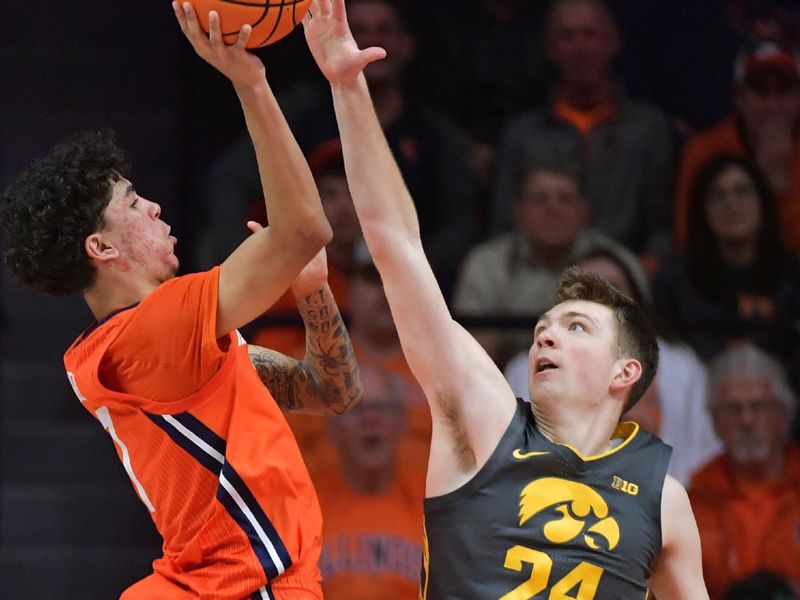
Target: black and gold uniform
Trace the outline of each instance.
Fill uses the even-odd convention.
[[[516,413],[493,454],[472,480],[454,492],[425,500],[425,552],[420,596],[426,600],[628,600],[645,599],[650,568],[661,548],[661,496],[671,448],[652,435],[639,430],[635,423],[622,423],[615,434],[617,446],[605,454],[585,459],[567,445],[552,443],[537,430],[530,406],[519,399]]]

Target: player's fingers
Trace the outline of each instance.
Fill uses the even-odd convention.
[[[340,21],[344,21],[346,14],[345,8],[345,4],[344,0],[334,0],[331,8],[333,19]],[[327,0],[329,4],[331,0]]]
[[[208,15],[209,31],[209,40],[212,46],[216,49],[222,48],[224,44],[222,37],[219,14],[215,11],[210,11]]]
[[[244,24],[241,28],[237,37],[237,39],[234,45],[234,48],[239,51],[244,51],[249,40],[252,32],[252,26],[248,24]]]
[[[180,27],[183,33],[186,34],[187,32],[187,25],[185,15],[182,8],[177,1],[173,1],[172,4],[173,10]]]
[[[331,4],[331,0],[314,0],[312,4],[312,8],[317,16],[326,16],[331,14],[332,8]]]
[[[256,233],[261,230],[265,229],[265,227],[259,223],[251,220],[246,223],[247,227],[251,232]]]
[[[189,36],[196,37],[202,35],[202,30],[193,7],[189,2],[184,2],[182,6]]]
[[[384,59],[386,56],[386,49],[379,47],[370,47],[360,51],[359,56],[365,66],[366,65],[375,61]]]

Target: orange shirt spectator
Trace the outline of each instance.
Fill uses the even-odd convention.
[[[719,596],[732,582],[760,570],[770,571],[791,580],[796,589],[800,589],[800,448],[792,445],[782,477],[776,481],[753,483],[738,483],[730,472],[727,458],[723,456],[716,458],[693,476],[690,497],[700,533],[703,555],[703,571],[712,599]]]
[[[764,174],[778,200],[785,243],[794,253],[800,253],[800,59],[796,53],[770,42],[763,42],[753,48],[743,50],[737,60],[736,71],[737,88],[734,114],[709,129],[699,132],[688,141],[684,149],[679,170],[675,203],[675,238],[680,252],[686,248],[691,188],[696,175],[703,165],[718,154],[731,154],[752,160]]]
[[[692,183],[702,166],[715,156],[722,154],[730,154],[744,158],[751,158],[735,116],[730,116],[718,124],[697,134],[688,141],[683,152],[678,178],[675,205],[675,235],[678,246],[681,251],[685,250],[688,231],[689,199]],[[800,131],[795,138],[791,161],[790,179],[787,190],[777,196],[781,218],[782,232],[785,243],[794,253],[800,253]]]
[[[694,474],[690,485],[689,494],[701,538],[703,571],[711,600],[718,600],[732,583],[760,571],[769,571],[791,582],[800,591],[800,448],[789,442],[789,429],[797,402],[779,362],[750,343],[725,351],[711,364],[709,403],[715,427],[724,447],[723,454]]]
[[[419,593],[423,532],[422,504],[425,484],[425,465],[404,464],[402,442],[406,436],[407,412],[404,397],[404,381],[395,374],[362,363],[361,368],[365,394],[361,404],[344,415],[328,418],[326,428],[333,451],[326,461],[318,461],[311,471],[323,512],[323,550],[320,562],[323,579],[323,592],[327,600],[415,600]]]

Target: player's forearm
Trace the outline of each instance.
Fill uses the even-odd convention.
[[[259,377],[283,411],[319,415],[334,415],[343,413],[360,401],[363,391],[358,369],[350,339],[328,284],[307,292],[293,290],[306,330],[306,351],[303,360],[291,358],[273,350],[252,345],[248,349],[251,361]]]
[[[413,203],[374,111],[365,80],[362,73],[354,83],[332,86],[334,104],[341,137],[344,159],[350,190],[365,236],[369,242],[375,231],[375,227],[402,237],[419,237],[419,223]]]
[[[332,234],[323,210],[312,174],[269,86],[265,80],[260,85],[236,89],[255,150],[265,201],[269,223],[275,232],[301,230],[304,235],[321,238],[326,244]]]
[[[360,401],[363,392],[357,364],[350,338],[335,300],[329,286],[326,284],[310,293],[296,295],[297,306],[305,326],[306,353],[302,361],[313,374],[318,382],[318,405],[322,414],[341,414]]]

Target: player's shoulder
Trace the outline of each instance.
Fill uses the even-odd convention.
[[[219,275],[219,267],[215,267],[207,271],[195,272],[173,277],[159,284],[141,303],[144,308],[156,304],[169,303],[176,300],[184,301],[193,296],[199,296],[210,286],[217,287]]]

